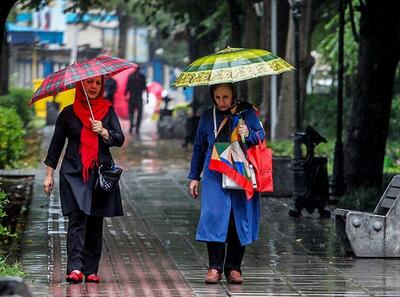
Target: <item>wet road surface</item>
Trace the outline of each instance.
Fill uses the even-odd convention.
[[[204,285],[204,278],[208,263],[205,244],[194,240],[201,201],[190,198],[187,189],[188,182],[186,178],[189,165],[190,151],[181,148],[181,140],[158,140],[153,126],[149,125],[140,135],[127,136],[125,147],[113,151],[117,164],[124,168],[121,186],[125,217],[106,219],[104,231],[104,244],[99,274],[102,278],[101,284],[89,284],[67,285],[64,280],[66,258],[65,239],[66,221],[61,214],[57,188],[49,201],[42,191],[44,169],[37,172],[32,205],[30,210],[28,227],[25,233],[22,262],[29,275],[26,279],[36,296],[244,296],[400,296],[400,259],[361,259],[346,255],[339,240],[334,233],[332,220],[320,220],[317,215],[306,215],[296,220],[288,216],[289,198],[262,198],[262,215],[259,241],[247,247],[243,265],[244,285],[229,285],[224,278],[218,285]],[[127,124],[123,122],[123,128],[127,131]],[[51,129],[47,129],[46,133],[51,136]]]

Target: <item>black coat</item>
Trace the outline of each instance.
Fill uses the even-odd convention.
[[[57,119],[54,134],[44,163],[54,169],[56,169],[66,139],[69,139],[60,170],[60,196],[63,215],[68,215],[71,211],[80,210],[88,215],[110,217],[123,215],[120,191],[119,187],[114,193],[105,193],[94,190],[94,186],[97,176],[97,168],[90,170],[90,175],[89,182],[84,183],[82,175],[82,165],[80,153],[79,153],[82,124],[78,117],[74,113],[72,105],[64,108]],[[99,136],[99,164],[109,165],[113,162],[109,147],[114,146],[121,147],[125,139],[117,116],[112,106],[102,121],[103,127],[108,130],[110,137],[106,140]]]

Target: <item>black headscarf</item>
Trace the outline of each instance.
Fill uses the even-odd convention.
[[[232,106],[228,109],[226,111],[222,111],[218,109],[217,110],[224,115],[228,115],[235,114],[239,113],[249,108],[253,108],[252,104],[249,103],[245,101],[240,101],[238,98],[236,85],[235,85],[231,83],[222,83],[220,84],[211,85],[210,88],[210,95],[212,99],[214,106],[217,106],[216,102],[214,98],[214,92],[217,87],[222,85],[226,85],[230,87],[232,91]],[[234,108],[237,107],[236,109]]]

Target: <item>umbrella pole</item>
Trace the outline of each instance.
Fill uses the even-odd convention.
[[[82,85],[85,95],[86,101],[87,99],[88,106],[91,114],[92,120],[95,120],[94,117],[90,102],[89,98],[88,98],[86,90],[83,84],[83,81],[80,81]]]

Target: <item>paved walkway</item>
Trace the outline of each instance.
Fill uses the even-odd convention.
[[[113,151],[118,164],[125,168],[121,185],[125,217],[106,219],[104,231],[104,246],[99,274],[104,278],[100,284],[87,284],[69,285],[64,282],[65,262],[66,258],[65,241],[66,222],[60,212],[58,189],[49,200],[42,192],[43,170],[37,173],[33,200],[30,210],[24,240],[22,263],[29,275],[26,279],[36,296],[244,296],[400,296],[400,259],[362,259],[346,256],[339,241],[334,234],[332,220],[321,220],[314,216],[306,216],[295,220],[288,216],[289,199],[262,199],[262,216],[259,240],[247,248],[243,265],[244,285],[230,285],[224,279],[219,285],[205,285],[203,281],[207,267],[207,255],[205,244],[194,240],[201,201],[191,199],[188,194],[186,177],[190,152],[183,150],[177,140],[157,141],[151,126],[140,138],[129,136],[124,147]],[[45,134],[50,136],[51,130],[47,129]]]

